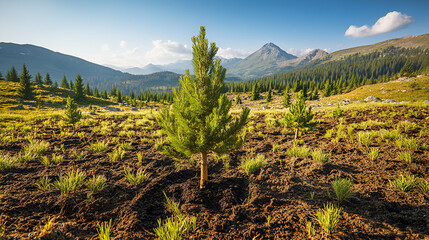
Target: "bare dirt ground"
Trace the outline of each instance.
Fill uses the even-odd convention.
[[[90,122],[79,125],[75,134],[61,137],[60,132],[71,127],[59,127],[55,121],[51,124],[43,124],[43,120],[30,123],[34,130],[23,132],[19,127],[4,134],[13,134],[21,140],[0,143],[0,150],[3,154],[16,155],[29,143],[23,138],[29,134],[37,133],[36,139],[47,141],[51,145],[43,157],[55,153],[64,157],[64,162],[46,167],[42,165],[39,157],[26,163],[18,163],[0,172],[0,225],[4,230],[3,239],[37,239],[38,231],[50,218],[54,218],[53,232],[44,239],[97,239],[97,223],[113,220],[112,239],[156,239],[153,229],[158,225],[157,220],[166,218],[172,214],[165,204],[164,192],[173,200],[180,202],[183,214],[197,217],[197,230],[186,235],[185,239],[309,239],[306,224],[311,221],[317,230],[314,239],[429,239],[429,195],[420,191],[401,191],[390,187],[389,180],[401,174],[411,174],[429,181],[429,154],[427,149],[407,150],[412,152],[414,159],[412,163],[401,161],[397,155],[403,150],[391,142],[374,140],[370,147],[380,149],[380,157],[372,162],[364,152],[369,149],[352,137],[336,142],[324,137],[327,131],[338,124],[338,117],[324,117],[322,113],[315,117],[321,121],[314,130],[305,132],[298,138],[311,149],[319,148],[330,155],[330,161],[325,163],[314,160],[310,157],[291,157],[285,152],[292,147],[293,135],[292,130],[284,131],[282,126],[267,126],[264,115],[256,114],[248,121],[253,121],[253,129],[242,149],[228,155],[226,161],[230,168],[225,167],[225,162],[217,161],[210,157],[208,186],[203,191],[199,189],[199,165],[181,164],[159,151],[156,146],[158,125],[150,122],[138,127],[133,116],[106,117],[102,115],[97,116]],[[394,107],[382,107],[359,110],[347,110],[343,118],[346,124],[359,123],[372,119],[388,124],[370,126],[363,130],[359,125],[354,132],[385,129],[392,130],[402,121],[415,122],[417,127],[402,133],[416,139],[420,145],[429,144],[429,136],[420,134],[420,130],[428,125],[429,109],[395,105]],[[87,197],[88,189],[83,185],[76,191],[63,195],[55,187],[48,191],[39,190],[35,185],[39,178],[47,176],[53,182],[70,168],[78,168],[87,174],[87,179],[93,175],[104,175],[107,179],[107,187],[91,197]],[[315,212],[328,202],[338,204],[342,209],[340,220],[332,234],[327,236],[316,221]],[[336,177],[349,178],[352,182],[353,196],[340,204],[336,202],[331,184]],[[239,163],[245,158],[252,157],[262,153],[266,159],[266,165],[256,174],[247,175]],[[138,186],[131,186],[124,176],[124,167],[135,170],[141,167],[150,175],[146,182]],[[111,163],[108,154],[122,142],[132,143],[121,162]],[[107,151],[96,153],[89,149],[89,143],[116,138],[116,143],[110,141]],[[92,130],[104,121],[109,122],[112,132],[103,134]],[[130,124],[135,136],[120,136],[121,123]],[[81,152],[85,153],[81,159],[76,158],[72,152]],[[137,162],[137,152],[143,152],[142,163]],[[273,145],[278,146],[278,150],[273,153]],[[273,115],[279,120],[281,115]],[[411,114],[420,111],[421,115]]]

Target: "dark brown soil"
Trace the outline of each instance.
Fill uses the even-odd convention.
[[[286,150],[292,146],[292,131],[285,132],[281,126],[267,127],[262,114],[254,117],[254,130],[241,150],[230,154],[227,159],[231,167],[226,171],[223,163],[210,157],[209,172],[209,183],[205,189],[199,190],[199,166],[176,162],[156,149],[154,143],[141,143],[140,138],[149,138],[159,128],[148,123],[145,130],[134,124],[133,129],[137,134],[131,138],[118,136],[121,130],[120,123],[127,121],[127,117],[107,119],[102,115],[96,117],[93,123],[77,126],[77,132],[85,132],[85,137],[71,136],[60,136],[61,128],[55,123],[48,127],[44,125],[42,120],[30,124],[35,127],[38,138],[50,142],[50,148],[43,156],[49,156],[63,144],[65,152],[55,152],[65,158],[60,165],[43,166],[38,158],[25,164],[20,163],[0,172],[0,225],[5,227],[4,239],[37,239],[38,231],[50,218],[54,218],[54,231],[44,239],[98,239],[97,230],[98,223],[113,220],[112,235],[114,239],[155,239],[154,230],[159,218],[165,219],[172,214],[165,204],[164,192],[172,199],[181,203],[181,209],[184,214],[197,217],[197,231],[186,235],[186,239],[308,239],[306,223],[311,221],[316,228],[314,239],[429,239],[429,195],[418,190],[405,192],[391,188],[388,180],[401,174],[411,174],[429,181],[429,150],[412,150],[415,161],[408,163],[399,160],[398,153],[405,150],[397,147],[394,142],[374,141],[371,147],[380,149],[381,156],[375,161],[371,161],[363,152],[366,148],[356,140],[334,142],[324,137],[325,132],[338,124],[338,118],[324,117],[320,114],[316,117],[322,120],[315,130],[305,132],[298,138],[312,149],[319,148],[332,155],[328,163],[317,162],[309,158],[297,158],[288,156]],[[366,130],[393,129],[398,122],[406,120],[417,123],[417,128],[404,133],[416,138],[421,146],[429,143],[429,136],[420,136],[419,132],[428,122],[428,109],[419,109],[423,116],[416,117],[409,113],[418,112],[417,108],[398,107],[392,108],[380,108],[346,112],[344,118],[347,124],[358,123],[368,120],[392,121],[391,126],[371,126]],[[84,171],[88,176],[103,175],[107,178],[107,187],[87,199],[88,190],[83,184],[77,191],[67,194],[62,194],[54,188],[45,192],[36,188],[35,183],[44,175],[54,181],[72,167]],[[316,211],[329,201],[342,207],[340,220],[330,237],[324,234],[315,217]],[[132,142],[131,147],[121,162],[114,164],[110,162],[108,154],[117,147],[117,143],[110,143],[107,152],[95,153],[89,150],[89,142],[118,137],[120,142]],[[328,196],[335,197],[330,182],[338,176],[352,179],[353,196],[340,204]],[[247,175],[240,165],[240,161],[258,154],[265,155],[267,163],[257,174]],[[142,167],[151,175],[141,186],[130,186],[124,176],[124,166],[135,170]],[[0,152],[15,155],[29,143],[22,139],[12,143],[0,143]],[[111,134],[92,133],[93,128],[103,121],[111,121],[117,124]],[[31,132],[21,132],[17,127],[12,134],[22,138]],[[72,151],[84,151],[84,157],[77,160]],[[143,152],[143,160],[141,166],[137,160],[137,152]],[[272,149],[274,144],[280,146],[275,154]],[[270,224],[266,223],[268,216],[272,218]],[[394,116],[387,113],[394,111],[398,113]]]

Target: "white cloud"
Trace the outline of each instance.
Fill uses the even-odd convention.
[[[359,27],[352,25],[345,31],[345,36],[351,36],[356,38],[367,37],[380,34],[394,31],[403,28],[408,25],[415,21],[411,17],[396,11],[388,13],[384,16],[378,19],[374,25],[370,27],[366,25]]]
[[[152,40],[153,48],[146,53],[145,56],[148,62],[155,64],[166,64],[175,62],[179,60],[188,60],[192,58],[192,49],[187,46],[188,45],[181,44],[177,42],[169,40],[168,41],[158,40]]]
[[[315,49],[306,48],[308,49],[303,49],[289,48],[286,52],[295,56],[299,57],[303,56],[307,54],[313,50]]]
[[[217,54],[217,56],[228,59],[233,58],[244,58],[250,55],[251,53],[245,50],[241,49],[233,49],[229,48],[223,49],[224,48],[219,48]]]
[[[105,51],[103,52],[108,51],[110,50],[110,48],[108,44],[104,44],[100,47],[101,51]]]
[[[124,40],[120,41],[120,46],[121,48],[125,48],[127,44],[128,43]]]

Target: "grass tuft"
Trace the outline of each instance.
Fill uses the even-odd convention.
[[[310,156],[310,149],[306,146],[299,147],[295,144],[294,143],[293,147],[287,150],[287,154],[290,156],[295,157],[306,157]]]
[[[403,161],[410,163],[412,162],[414,158],[412,154],[413,153],[407,152],[399,152],[399,158],[402,162]]]
[[[417,179],[412,175],[402,175],[402,174],[395,179],[391,180],[389,179],[390,186],[393,188],[400,189],[398,190],[405,191],[409,191],[414,189],[417,185]]]
[[[264,166],[265,162],[265,156],[260,154],[261,155],[258,155],[254,158],[248,158],[244,159],[241,163],[241,165],[247,174],[252,174],[258,171]]]
[[[90,143],[90,150],[94,152],[103,152],[107,150],[107,147],[109,143],[109,141],[98,141],[97,139],[97,142]]]
[[[90,179],[88,181],[86,185],[91,192],[88,196],[89,197],[105,188],[107,186],[106,183],[107,180],[105,176],[99,175],[98,176],[92,175],[94,176]]]
[[[312,159],[316,161],[327,162],[330,160],[330,156],[329,154],[325,154],[321,149],[316,149],[311,152]]]
[[[371,148],[371,149],[367,154],[370,159],[370,160],[374,161],[378,159],[380,154],[380,150],[376,148]]]
[[[338,202],[342,202],[343,201],[352,195],[351,189],[351,182],[349,179],[337,178],[332,182],[332,186],[337,197]]]
[[[341,208],[339,208],[330,203],[328,203],[324,205],[324,209],[320,209],[316,214],[317,219],[319,223],[326,233],[329,234],[332,232],[339,220],[339,219],[341,212]]]
[[[109,222],[104,222],[100,224],[98,224],[98,230],[97,228],[98,235],[100,240],[110,240],[111,230],[112,223],[112,219],[110,219]]]
[[[86,178],[86,174],[82,172],[78,169],[74,170],[75,169],[71,169],[70,171],[66,173],[66,176],[64,176],[60,175],[58,179],[54,182],[53,186],[57,188],[62,193],[68,193],[74,191],[76,191],[80,185],[85,179]]]
[[[126,178],[127,178],[130,184],[135,185],[139,185],[145,181],[148,177],[149,175],[142,169],[138,169],[136,173],[133,173],[129,171],[128,172],[126,168],[124,168],[124,174]]]
[[[158,219],[158,227],[154,229],[155,233],[160,240],[176,240],[180,239],[187,233],[191,232],[195,232],[197,228],[196,225],[196,217],[189,217],[181,213],[179,209],[180,204],[170,200],[164,192],[166,199],[166,204],[173,212],[173,216],[170,217],[164,220]]]

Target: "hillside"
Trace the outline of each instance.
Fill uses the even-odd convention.
[[[30,74],[34,77],[38,71],[44,77],[47,71],[54,83],[55,80],[59,84],[64,74],[69,81],[74,79],[77,73],[81,74],[84,80],[84,84],[89,83],[92,87],[96,86],[99,90],[110,89],[113,85],[122,86],[126,89],[132,89],[137,92],[152,88],[157,88],[167,86],[177,86],[180,75],[175,73],[162,72],[148,75],[134,75],[89,62],[80,58],[52,51],[48,49],[28,44],[22,45],[10,43],[0,43],[0,71],[4,77],[13,65],[20,74],[22,64],[25,64]],[[133,82],[131,87],[126,85]]]
[[[320,63],[332,61],[339,60],[347,56],[355,54],[362,54],[362,55],[381,50],[389,47],[402,48],[416,48],[429,49],[429,34],[423,34],[425,35],[413,36],[407,36],[399,38],[389,40],[370,45],[362,46],[341,50],[331,53],[325,57],[321,59]]]
[[[95,83],[101,79],[118,79],[129,76],[129,74],[125,74],[119,71],[106,67],[72,56],[52,51],[48,49],[28,44],[22,45],[11,43],[0,43],[0,70],[4,75],[14,65],[18,72],[21,70],[23,64],[26,64],[27,68],[33,77],[38,71],[43,77],[48,71],[53,81],[60,82],[64,74],[68,80],[74,79],[77,73],[80,73],[85,80],[91,83]]]

